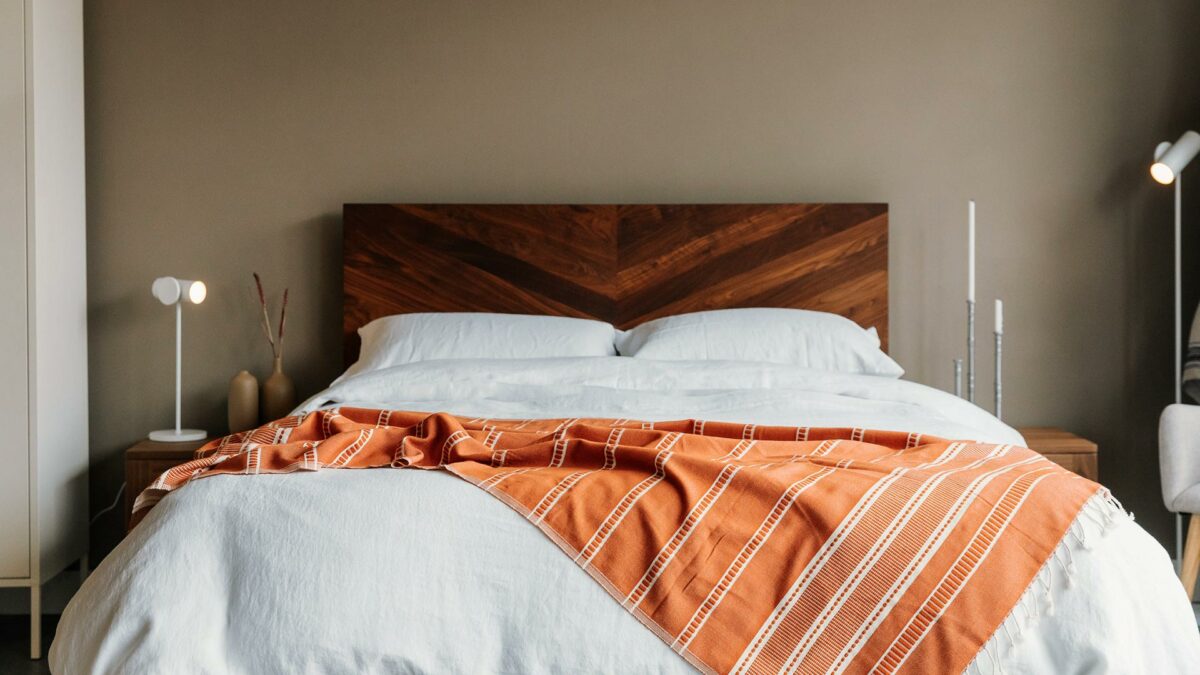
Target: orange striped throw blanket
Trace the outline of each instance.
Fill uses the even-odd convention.
[[[342,468],[445,469],[501,499],[537,526],[630,612],[700,671],[741,673],[816,672],[960,672],[967,667],[1014,608],[1088,500],[1103,489],[1023,448],[857,429],[771,427],[690,420],[652,423],[627,420],[470,420],[442,414],[342,408],[293,417],[210,443],[190,462],[167,472],[136,500],[135,519],[171,490],[195,479],[220,474],[255,474]]]

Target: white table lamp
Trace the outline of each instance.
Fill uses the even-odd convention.
[[[199,304],[205,300],[207,293],[206,285],[200,281],[181,280],[173,277],[159,277],[152,284],[152,295],[165,305],[174,305],[176,314],[175,405],[175,427],[171,429],[152,431],[149,435],[150,441],[175,442],[201,440],[207,437],[206,431],[198,429],[181,429],[181,354],[182,306],[184,302]]]

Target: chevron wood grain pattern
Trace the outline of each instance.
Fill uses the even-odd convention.
[[[842,314],[865,326],[876,326],[886,349],[888,328],[887,204],[724,204],[612,205],[347,204],[344,208],[344,331],[347,363],[357,357],[357,329],[374,318],[404,312],[479,311],[563,315],[602,319],[623,329],[665,315],[720,308],[767,306],[812,309]]]

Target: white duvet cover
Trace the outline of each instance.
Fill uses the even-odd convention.
[[[319,673],[672,673],[692,670],[528,522],[488,494],[445,472],[377,469],[259,476],[218,476],[191,483],[164,499],[91,575],[65,611],[48,658],[55,673]],[[302,406],[357,405],[511,418],[556,417],[698,418],[768,424],[872,427],[997,442],[1021,442],[1017,433],[971,403],[921,385],[888,378],[831,374],[783,366],[729,362],[673,363],[606,357],[515,361],[440,361],[411,364],[346,379]],[[1072,552],[1073,572],[1048,579],[1055,610],[1034,620],[1010,619],[971,668],[979,673],[1193,673],[1200,663],[1200,635],[1165,551],[1130,519],[1117,518],[1111,530]]]

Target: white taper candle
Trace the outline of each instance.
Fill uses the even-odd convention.
[[[1001,299],[995,299],[995,332],[998,334],[1003,334],[1003,304]]]
[[[975,301],[975,282],[976,274],[975,270],[976,230],[976,220],[975,213],[976,205],[974,200],[969,200],[968,246],[968,300]]]

